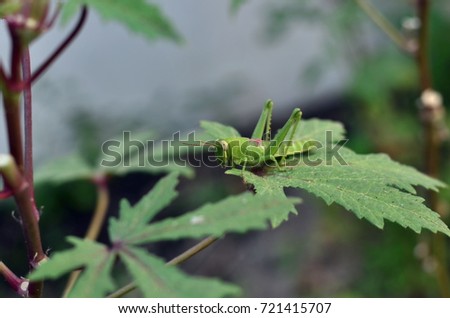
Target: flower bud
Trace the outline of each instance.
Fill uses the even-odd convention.
[[[28,44],[46,30],[47,27],[46,22],[50,4],[50,0],[0,0],[0,18],[4,18],[6,20],[11,31],[20,36],[25,43]]]

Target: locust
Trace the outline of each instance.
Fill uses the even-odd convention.
[[[222,167],[232,167],[230,168],[242,167],[242,170],[266,167],[275,167],[283,171],[287,159],[291,157],[309,150],[313,144],[312,142],[303,140],[293,140],[300,123],[303,114],[299,108],[295,108],[287,121],[271,140],[271,125],[273,106],[272,100],[268,100],[265,104],[259,119],[250,138],[238,136],[234,136],[216,140],[208,144],[213,145],[216,158]]]

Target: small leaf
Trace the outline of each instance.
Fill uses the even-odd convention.
[[[63,8],[62,17],[63,24],[72,18],[77,11],[76,8],[80,8],[83,5],[87,5],[91,8],[95,9],[104,20],[114,20],[123,24],[132,31],[143,35],[148,39],[153,40],[157,38],[164,38],[178,42],[181,42],[181,37],[168,19],[161,11],[157,5],[151,4],[144,0],[68,0]]]
[[[178,183],[178,175],[174,173],[167,176],[160,180],[149,193],[145,196],[133,207],[124,199],[121,201],[120,208],[120,214],[118,219],[112,218],[110,220],[109,230],[112,241],[128,241],[129,237],[142,230],[153,217],[164,208],[169,205],[178,194],[178,193],[175,189]]]
[[[238,131],[234,128],[233,127],[224,125],[220,123],[209,121],[202,121],[201,120],[200,125],[205,131],[210,140],[222,139],[232,137],[240,137],[240,135]]]
[[[187,161],[180,158],[182,154],[188,152],[188,146],[177,147],[166,140],[160,141],[154,139],[154,133],[141,133],[128,136],[123,135],[113,140],[108,140],[109,144],[107,146],[103,145],[107,150],[98,161],[100,166],[99,170],[110,175],[120,176],[134,172],[156,174],[176,172],[188,178],[193,177],[194,173],[193,169],[188,165]],[[129,146],[132,142],[133,146]]]
[[[42,167],[38,168],[35,177],[35,182],[38,183],[50,182],[55,183],[62,183],[77,180],[84,179],[88,179],[92,178],[95,174],[95,169],[88,164],[82,157],[77,154],[73,154],[68,156],[57,159],[53,161]]]
[[[185,274],[177,268],[172,266],[167,266],[164,261],[154,256],[149,254],[144,250],[137,248],[128,247],[120,252],[120,257],[134,278],[137,285],[145,297],[175,298],[182,297],[198,298],[211,297],[215,298],[220,297],[236,295],[240,293],[239,287],[214,279],[202,278],[189,276]]]
[[[194,173],[193,169],[187,165],[187,161],[176,161],[176,156],[171,152],[172,148],[164,149],[160,147],[153,148],[152,159],[154,163],[148,161],[143,152],[139,153],[130,153],[122,148],[123,141],[116,147],[109,148],[108,153],[103,153],[103,155],[98,161],[98,165],[90,165],[82,156],[77,153],[62,157],[50,162],[43,166],[38,168],[35,177],[36,184],[40,184],[48,182],[59,184],[80,180],[91,180],[97,175],[122,176],[134,172],[154,174],[154,175],[172,173],[177,173],[188,178],[192,177]],[[124,162],[124,157],[130,155],[129,161]],[[113,158],[108,158],[108,154]],[[113,151],[114,155],[110,152]]]
[[[269,220],[284,211],[288,211],[292,209],[294,203],[298,203],[300,200],[288,199],[284,196],[255,196],[250,193],[245,193],[237,196],[230,197],[213,204],[207,204],[196,210],[176,218],[169,218],[150,225],[138,231],[134,231],[127,236],[127,243],[132,244],[140,244],[163,240],[170,240],[182,238],[198,238],[210,235],[218,237],[226,233],[232,232],[241,233],[251,230],[259,230],[267,228]]]
[[[104,167],[104,166],[99,169],[100,172],[109,175],[118,176],[122,176],[126,175],[130,173],[144,173],[156,175],[163,174],[176,173],[188,178],[192,178],[194,175],[194,171],[191,167],[187,166],[187,163],[182,161],[173,161],[172,158],[165,159],[161,159],[163,163],[153,164],[146,162],[142,163],[142,159],[137,156],[133,156],[130,160],[126,165],[122,163],[115,166],[109,167]]]
[[[32,280],[54,279],[79,268],[83,268],[79,278],[69,296],[72,297],[101,297],[114,289],[114,284],[110,275],[111,270],[115,256],[115,253],[110,253],[108,248],[101,244],[88,240],[84,240],[73,237],[68,237],[68,241],[74,245],[72,249],[62,252],[58,252],[47,261],[41,264],[29,277]]]

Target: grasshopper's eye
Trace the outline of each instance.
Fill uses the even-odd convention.
[[[228,149],[228,142],[227,142],[223,140],[219,140],[218,142],[222,148],[225,153]]]

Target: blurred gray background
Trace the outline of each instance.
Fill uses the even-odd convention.
[[[82,33],[66,52],[49,70],[34,87],[34,125],[35,161],[38,166],[48,159],[64,155],[76,146],[76,136],[80,121],[86,121],[102,127],[102,138],[111,138],[125,130],[146,130],[151,129],[170,135],[175,131],[194,128],[202,118],[232,123],[236,126],[246,125],[246,115],[254,114],[255,119],[265,100],[271,97],[279,107],[275,114],[282,114],[301,103],[340,89],[345,72],[343,65],[338,65],[330,72],[321,77],[320,85],[310,85],[303,75],[308,71],[308,66],[326,46],[322,41],[327,41],[325,28],[318,24],[301,24],[273,43],[265,38],[266,14],[272,2],[268,0],[249,1],[236,15],[230,14],[229,1],[190,0],[167,0],[157,1],[185,39],[183,46],[162,40],[151,43],[115,23],[105,23],[92,11]],[[67,27],[57,27],[33,44],[31,52],[33,66],[38,66],[71,29]],[[2,119],[0,123],[0,152],[6,152],[5,125]],[[7,45],[2,34],[2,59],[5,64],[8,58]]]

